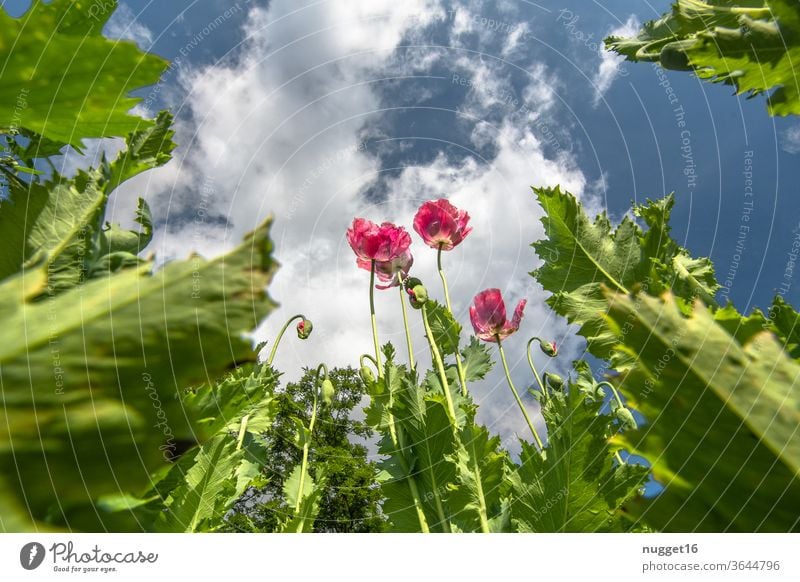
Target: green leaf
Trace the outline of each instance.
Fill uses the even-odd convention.
[[[391,408],[398,447],[393,444],[389,426],[377,427],[384,435],[378,451],[386,457],[380,462],[382,489],[387,499],[383,509],[394,531],[421,531],[418,509],[422,512],[431,531],[447,531],[449,527],[449,511],[443,503],[449,486],[455,479],[455,467],[451,459],[456,447],[452,426],[448,417],[444,394],[436,392],[425,392],[414,380],[404,368],[396,367],[391,361],[387,361],[385,379],[392,398]]]
[[[309,474],[307,470],[303,473],[301,465],[297,465],[284,483],[284,496],[287,504],[290,508],[294,508],[298,501],[308,497],[314,489],[314,481]]]
[[[274,389],[277,382],[277,376],[271,367],[261,364],[237,368],[219,382],[206,383],[191,391],[182,398],[183,404],[196,438],[202,441],[224,430],[236,431],[243,416],[248,415],[247,431],[255,433],[268,430],[276,412],[276,401],[274,395]]]
[[[233,478],[244,458],[244,451],[236,448],[236,439],[226,434],[220,434],[202,445],[193,459],[193,464],[183,476],[181,484],[170,492],[169,498],[165,501],[166,508],[156,527],[161,531],[180,532],[192,532],[201,530],[210,522],[218,522],[238,497],[240,493],[235,486],[236,482]]]
[[[652,526],[663,531],[797,531],[798,525],[795,499],[800,495],[800,437],[796,428],[800,422],[800,365],[788,357],[770,332],[751,330],[737,337],[730,333],[731,312],[727,312],[724,324],[698,302],[688,318],[670,294],[655,298],[640,294],[634,297],[609,293],[609,320],[617,331],[627,322],[627,334],[620,334],[618,351],[636,355],[634,366],[621,377],[619,386],[631,406],[643,414],[650,424],[617,437],[618,442],[632,452],[646,457],[652,464],[653,473],[666,489],[653,500],[640,502],[638,512]]]
[[[671,11],[658,20],[647,23],[636,38],[606,38],[607,47],[633,61],[656,61],[667,69],[692,70],[701,79],[733,85],[738,95],[746,93],[751,96],[772,91],[768,103],[769,115],[800,115],[800,88],[796,76],[797,64],[800,60],[800,13],[794,0],[755,0],[735,2],[728,0],[708,0],[704,3],[693,0],[678,0]]]
[[[484,379],[492,368],[494,363],[491,358],[489,350],[486,343],[479,341],[475,336],[471,336],[469,345],[464,348],[461,353],[463,361],[463,367],[465,378],[468,383]]]
[[[500,437],[491,437],[485,427],[469,424],[460,432],[458,449],[453,457],[457,472],[456,483],[450,486],[450,491],[447,496],[447,505],[454,513],[452,520],[462,531],[482,531],[481,519],[486,519],[486,528],[491,532],[508,531],[508,486],[505,480],[505,470],[509,461],[507,453],[500,448]]]
[[[440,304],[435,301],[429,300],[425,305],[432,333],[438,348],[443,356],[457,353],[458,349],[461,326],[453,317],[446,307]]]
[[[614,463],[606,435],[611,429],[611,418],[600,413],[602,401],[590,400],[585,392],[573,384],[567,392],[556,392],[549,397],[542,408],[547,425],[549,437],[544,458],[531,444],[523,442],[519,466],[511,478],[513,497],[511,508],[512,522],[520,532],[611,532],[629,530],[632,525],[624,513],[623,504],[637,496],[647,474],[647,469],[640,466]]]
[[[279,531],[283,533],[309,533],[313,531],[315,519],[319,509],[319,501],[324,489],[324,475],[318,475],[320,483],[315,482],[307,471],[303,472],[301,466],[297,465],[285,482],[283,492],[291,517],[282,524]],[[299,499],[300,500],[299,511],[294,511]]]
[[[134,130],[147,128],[153,123],[127,113],[142,99],[129,96],[132,91],[156,83],[168,63],[158,56],[143,53],[133,42],[108,39],[102,36],[102,28],[118,5],[114,0],[102,4],[69,0],[54,0],[50,3],[34,0],[29,10],[19,18],[13,18],[4,11],[0,11],[0,59],[4,64],[0,74],[0,131],[9,131],[21,126],[48,139],[81,148],[81,139],[123,136]]]
[[[800,316],[794,308],[790,305],[779,295],[775,297],[772,305],[769,310],[769,320],[770,324],[769,328],[776,334],[784,348],[790,356],[796,360],[800,359]]]
[[[4,233],[5,243],[0,258],[0,279],[6,278],[28,267],[44,262],[47,268],[49,292],[57,293],[81,283],[93,276],[95,271],[109,272],[108,253],[128,254],[129,266],[141,263],[135,255],[148,244],[152,235],[152,223],[148,207],[140,200],[136,220],[142,227],[141,232],[127,232],[116,226],[103,230],[99,227],[105,214],[109,195],[121,182],[167,161],[174,146],[169,128],[172,117],[162,112],[155,127],[129,134],[126,142],[128,147],[110,164],[103,160],[99,168],[79,171],[72,180],[56,174],[48,180],[25,182],[8,173],[10,198],[0,200],[0,229]]]
[[[671,289],[689,302],[698,296],[710,304],[718,287],[711,264],[707,259],[692,259],[687,252],[670,238],[668,222],[675,198],[671,195],[659,201],[650,201],[634,209],[634,214],[649,227],[645,232],[632,220],[626,216],[615,230],[604,212],[591,221],[574,196],[557,188],[534,188],[546,215],[542,219],[547,239],[532,244],[544,264],[532,274],[545,289],[553,293],[547,302],[555,311],[580,327],[579,333],[587,339],[589,352],[607,360],[616,341],[603,316],[606,306],[602,290],[603,286],[618,292],[626,293],[633,288],[641,288],[652,294]]]
[[[57,520],[68,505],[88,504],[104,495],[119,491],[119,482],[135,492],[149,481],[148,472],[164,464],[167,451],[178,441],[192,436],[179,395],[185,387],[218,376],[234,364],[257,359],[246,336],[274,306],[264,290],[274,271],[268,222],[247,237],[242,245],[227,255],[208,261],[198,258],[169,264],[153,275],[147,266],[92,281],[49,299],[44,295],[46,280],[44,269],[31,269],[0,284],[0,378],[5,403],[0,413],[0,465],[8,485],[29,508],[34,519],[50,514]]]

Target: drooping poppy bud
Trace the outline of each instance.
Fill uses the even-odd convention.
[[[476,295],[473,301],[474,305],[470,306],[470,319],[477,337],[486,342],[497,342],[498,337],[501,341],[518,330],[520,325],[526,303],[525,299],[520,300],[515,309],[512,320],[507,320],[505,304],[499,289],[487,289]]]
[[[322,399],[325,405],[330,405],[333,401],[335,394],[335,389],[333,384],[329,377],[326,376],[321,385],[321,390],[320,390]]]
[[[450,250],[462,242],[472,229],[468,224],[470,218],[468,212],[458,209],[445,199],[440,199],[435,201],[427,201],[420,207],[415,216],[413,224],[415,230],[422,238],[425,244],[435,249]]]
[[[296,326],[297,334],[299,339],[303,340],[307,339],[310,335],[313,329],[313,325],[311,321],[307,319],[303,318]]]
[[[614,411],[615,418],[620,421],[621,425],[624,430],[635,430],[638,426],[635,419],[633,415],[629,409],[623,406],[618,406]]]
[[[409,278],[406,283],[406,291],[409,296],[411,306],[415,309],[421,309],[428,299],[428,295],[427,290],[418,278]]]
[[[369,366],[363,365],[360,369],[359,373],[362,380],[365,384],[369,385],[373,384],[376,380],[375,376],[372,370]]]
[[[543,353],[549,357],[553,358],[557,356],[558,352],[557,345],[555,342],[547,342],[539,341],[540,348]]]
[[[555,390],[561,390],[564,385],[564,381],[562,377],[556,374],[552,373],[546,373],[545,376],[546,383]]]

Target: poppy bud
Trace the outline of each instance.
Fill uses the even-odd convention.
[[[424,303],[428,300],[427,290],[419,279],[415,278],[408,278],[405,284],[407,293],[408,293],[411,305],[414,309],[420,309]]]
[[[556,357],[558,353],[557,346],[555,342],[544,342],[540,341],[539,343],[542,352],[546,355],[551,358]]]
[[[628,430],[634,430],[637,428],[637,424],[633,415],[628,408],[623,406],[619,406],[614,410],[615,417],[619,420],[621,424],[623,429]]]
[[[360,369],[360,376],[363,382],[369,385],[374,383],[376,380],[373,372],[369,366],[363,365]]]
[[[563,388],[564,382],[563,378],[556,374],[550,373],[546,373],[546,382],[555,390],[559,390]]]
[[[303,318],[297,325],[296,327],[298,338],[303,340],[307,339],[310,335],[313,329],[313,325],[311,321],[307,319]]]
[[[322,381],[321,388],[321,396],[324,404],[329,405],[331,404],[335,395],[335,389],[333,384],[329,377],[327,377]]]

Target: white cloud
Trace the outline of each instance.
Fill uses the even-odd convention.
[[[595,89],[594,104],[598,105],[608,90],[616,79],[621,75],[624,58],[610,51],[605,50],[601,43],[599,51],[600,55],[600,64],[598,70],[592,80]],[[631,14],[625,23],[618,27],[611,30],[606,36],[618,36],[627,37],[636,36],[640,30],[641,26],[636,16]]]
[[[133,11],[127,4],[122,4],[114,12],[105,27],[103,32],[108,37],[114,39],[119,39],[132,40],[143,49],[148,50],[153,43],[153,37],[152,33],[146,26],[142,24]]]
[[[492,106],[491,91],[505,86],[477,59],[467,62],[461,50],[435,57],[416,51],[414,58],[401,64],[409,70],[446,58],[456,66],[467,66],[482,79],[472,105],[475,141],[495,144],[497,155],[488,165],[473,154],[455,163],[442,153],[433,162],[404,169],[398,176],[387,180],[388,198],[369,202],[359,194],[380,174],[380,160],[359,142],[385,114],[379,91],[384,76],[398,67],[394,48],[426,26],[442,20],[442,7],[433,1],[359,0],[346,3],[326,2],[298,9],[290,0],[274,0],[267,9],[254,8],[249,15],[244,50],[236,61],[181,74],[188,96],[181,106],[192,115],[178,126],[178,141],[183,144],[177,159],[163,169],[149,173],[114,196],[114,211],[122,221],[132,214],[135,195],[144,191],[159,215],[183,220],[159,229],[153,248],[162,258],[184,256],[194,248],[211,255],[231,246],[270,212],[276,215],[273,237],[281,267],[269,292],[282,305],[257,332],[258,338],[273,338],[287,317],[302,311],[315,322],[315,333],[305,343],[287,335],[275,361],[289,379],[297,377],[302,366],[312,366],[324,360],[329,366],[357,364],[359,355],[372,350],[367,298],[368,273],[358,270],[343,234],[354,216],[396,221],[408,227],[420,201],[445,195],[472,214],[474,230],[463,244],[445,257],[455,310],[467,333],[471,330],[466,310],[473,295],[486,287],[500,287],[510,303],[526,296],[529,302],[522,331],[507,342],[508,355],[520,391],[531,381],[523,350],[528,336],[539,335],[561,339],[567,327],[543,305],[544,293],[527,274],[536,266],[530,243],[541,236],[540,212],[529,186],[559,183],[579,194],[587,183],[565,151],[554,159],[545,158],[542,139],[528,125],[551,105],[556,84],[545,90],[542,81],[553,75],[541,64],[531,63],[529,83],[520,94],[529,99],[529,110],[521,120],[519,110],[509,111],[502,122],[477,124],[483,108]],[[497,366],[488,380],[474,387],[475,399],[482,403],[480,419],[498,433],[526,435],[527,430]],[[382,342],[391,340],[404,358],[405,342],[396,289],[377,293],[376,303]],[[415,274],[423,278],[434,296],[441,296],[434,254],[414,233]],[[426,351],[418,312],[411,312],[417,356],[424,361]],[[569,362],[580,346],[572,339],[558,362]],[[228,227],[207,219],[214,214],[227,218]]]
[[[782,132],[781,146],[784,151],[791,154],[795,154],[800,153],[800,125],[793,125]]]

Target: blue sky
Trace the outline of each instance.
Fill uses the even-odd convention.
[[[528,186],[563,184],[595,212],[605,208],[618,221],[634,202],[676,191],[677,202],[672,221],[674,236],[695,255],[712,256],[720,282],[729,281],[731,300],[741,309],[767,305],[781,284],[788,301],[799,304],[800,282],[785,276],[793,239],[799,234],[800,120],[768,118],[764,99],[735,98],[730,87],[705,84],[686,73],[663,72],[648,64],[623,63],[600,50],[600,40],[614,30],[629,30],[669,9],[667,0],[632,3],[624,0],[572,2],[393,0],[307,0],[167,2],[125,0],[105,31],[111,36],[134,39],[144,48],[178,61],[157,88],[141,92],[149,113],[166,106],[178,115],[179,154],[169,166],[140,178],[114,195],[112,218],[129,223],[137,195],[145,195],[161,220],[155,250],[163,258],[184,256],[193,248],[210,255],[227,249],[269,212],[276,214],[275,237],[282,268],[270,291],[282,306],[259,330],[258,337],[271,338],[286,316],[303,310],[316,324],[312,341],[284,346],[277,364],[290,371],[323,359],[336,366],[351,363],[370,348],[365,273],[357,271],[343,232],[354,215],[409,223],[421,200],[447,195],[473,215],[475,231],[465,243],[446,257],[456,309],[467,328],[466,310],[472,295],[486,287],[501,287],[512,302],[524,296],[530,301],[520,336],[507,345],[518,383],[529,382],[523,347],[529,335],[551,336],[565,345],[559,371],[582,352],[582,342],[541,303],[547,295],[525,274],[539,264],[528,244],[541,235],[540,216]],[[474,389],[482,405],[481,420],[502,434],[525,431],[499,373]],[[382,337],[403,346],[396,296],[386,291],[378,300]],[[435,287],[434,257],[415,239],[416,273]],[[752,171],[753,196],[745,196],[745,171]],[[18,14],[26,2],[6,2],[1,5]],[[423,339],[419,324],[414,324],[420,353]]]

